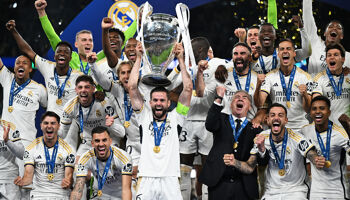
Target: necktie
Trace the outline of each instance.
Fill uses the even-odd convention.
[[[239,119],[234,120],[236,121],[236,131],[235,129],[236,133],[237,133],[241,126],[241,122],[243,122]]]

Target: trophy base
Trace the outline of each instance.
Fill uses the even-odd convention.
[[[151,74],[153,75],[145,75],[142,79],[141,81],[145,84],[147,85],[156,86],[161,86],[165,87],[170,85],[171,83],[171,81],[167,79],[167,77],[163,75],[157,75]]]

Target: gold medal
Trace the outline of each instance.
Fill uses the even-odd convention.
[[[192,94],[193,96],[197,96],[196,91],[194,90],[192,90]]]
[[[285,170],[284,169],[280,169],[278,172],[278,173],[280,176],[284,176],[285,174]]]
[[[325,165],[323,165],[327,168],[329,168],[331,165],[331,161],[327,160],[326,162],[325,160]]]
[[[130,126],[130,122],[129,121],[125,121],[124,123],[124,127],[127,128]]]
[[[98,190],[97,196],[98,195],[100,197],[101,197],[103,193],[102,194],[102,190]]]
[[[159,153],[160,151],[160,147],[159,146],[155,146],[153,149],[153,150],[155,153]]]
[[[292,107],[291,106],[290,101],[287,101],[286,103],[288,108]]]
[[[238,143],[236,142],[234,142],[233,147],[235,150],[238,146]]]
[[[50,175],[49,173],[47,177],[49,181],[52,181],[54,177],[54,175],[50,173]]]
[[[13,106],[9,106],[8,108],[8,112],[11,112],[9,113],[13,112],[13,108],[14,110]]]
[[[56,102],[57,105],[62,105],[62,99],[57,99]]]

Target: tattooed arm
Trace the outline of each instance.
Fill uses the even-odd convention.
[[[234,158],[234,154],[225,154],[223,158],[225,164],[229,166],[232,166],[239,170],[241,172],[245,174],[251,174],[254,170],[256,166],[257,162],[257,156],[254,154],[252,154],[246,162],[241,161],[237,160]]]
[[[318,156],[315,150],[313,149],[312,149],[308,151],[306,157],[307,155],[307,158],[317,167],[315,168],[322,169],[324,167],[325,163],[325,158],[322,156]]]
[[[86,181],[86,177],[77,177],[76,182],[76,183],[72,192],[71,193],[70,200],[80,200],[82,198],[84,187]]]

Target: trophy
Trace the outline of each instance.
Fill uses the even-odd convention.
[[[141,26],[140,30],[141,42],[143,46],[144,52],[144,57],[143,61],[145,66],[149,67],[149,73],[143,76],[141,81],[145,84],[155,86],[167,86],[171,84],[171,81],[166,77],[165,72],[168,65],[172,62],[174,58],[174,54],[172,52],[174,46],[176,42],[178,42],[180,36],[180,32],[178,26],[178,21],[176,17],[167,14],[159,13],[152,14],[152,16],[149,12],[147,16],[143,15],[141,22],[137,25]]]

